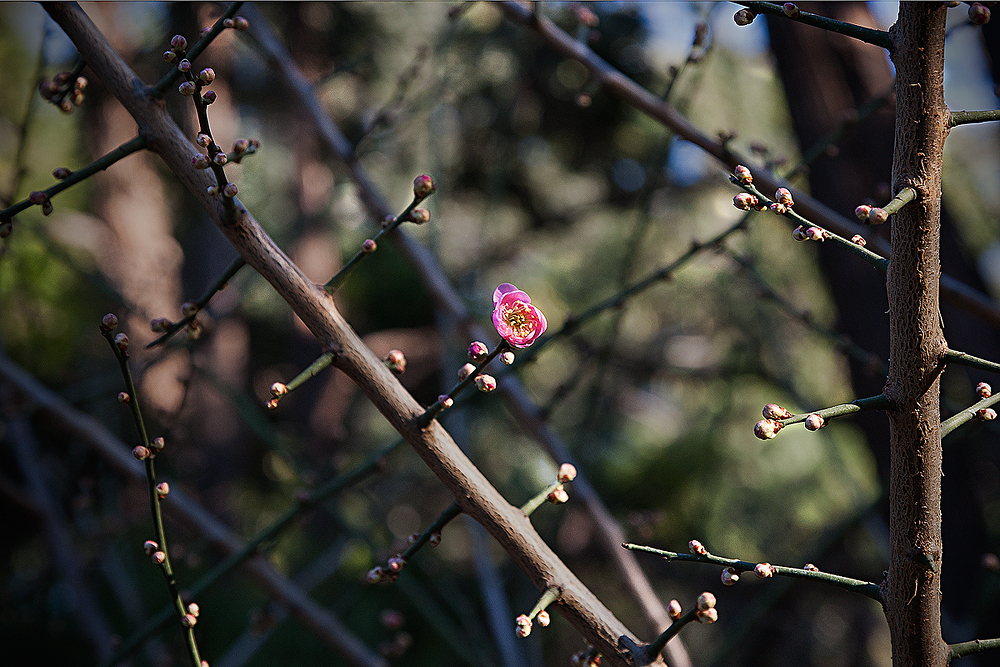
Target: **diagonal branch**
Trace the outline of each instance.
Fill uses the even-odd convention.
[[[237,202],[236,222],[228,225],[220,202],[206,192],[211,176],[190,167],[191,144],[161,105],[151,100],[146,88],[77,4],[44,4],[45,9],[70,37],[94,72],[137,121],[140,132],[190,193],[204,208],[239,252],[273,287],[322,344],[337,355],[334,365],[348,375],[454,495],[462,509],[484,526],[541,591],[556,585],[562,592],[560,611],[613,665],[632,665],[645,658],[641,647],[626,628],[551,550],[519,509],[509,504],[465,455],[443,427],[436,422],[421,430],[416,421],[424,410],[364,344],[340,314],[329,294],[308,280],[302,272],[268,236],[250,213]]]

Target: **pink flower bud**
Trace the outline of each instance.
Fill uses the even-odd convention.
[[[377,245],[375,241],[371,239],[366,239],[362,244],[362,252],[368,254],[372,253],[377,249]]]
[[[549,613],[545,610],[540,610],[536,616],[536,619],[541,627],[547,627],[550,623],[550,617]]]
[[[711,608],[704,611],[697,611],[696,618],[699,623],[708,624],[715,623],[718,619],[718,612],[716,608]]]
[[[150,449],[154,452],[158,452],[162,451],[165,446],[165,440],[162,436],[158,436],[153,439],[150,444]]]
[[[207,169],[210,165],[210,161],[208,156],[202,153],[196,153],[191,159],[192,166],[197,169]]]
[[[168,482],[162,482],[157,484],[155,488],[156,495],[161,499],[167,496],[170,490]]]
[[[196,603],[192,602],[187,605],[187,609],[188,613],[196,617],[197,618],[200,614],[200,606]]]
[[[126,392],[123,391],[118,394],[117,398],[120,403],[128,403],[130,400],[130,395]]]
[[[166,554],[162,551],[157,550],[151,555],[151,559],[156,565],[161,565],[165,562],[166,558]]]
[[[225,152],[219,151],[221,152],[216,153],[212,159],[213,163],[219,166],[223,166],[228,163],[228,156]]]
[[[197,622],[197,618],[192,614],[185,614],[181,619],[181,624],[186,628],[190,628],[194,626]]]
[[[787,409],[777,404],[772,403],[764,406],[762,413],[764,418],[777,420],[790,418],[792,415]]]
[[[192,65],[190,61],[186,59],[182,59],[178,62],[177,69],[181,72],[187,73],[191,71]]]
[[[470,363],[466,363],[459,369],[458,373],[458,377],[460,381],[464,380],[472,374],[476,370],[476,366]]]
[[[206,105],[210,105],[214,103],[217,99],[217,93],[213,90],[207,90],[202,95],[202,99]]]
[[[132,451],[133,456],[136,460],[143,461],[150,457],[151,453],[149,449],[144,446],[140,445],[135,447]]]
[[[48,195],[43,191],[32,191],[29,195],[28,199],[31,204],[36,205],[40,205],[47,201],[48,201]]]
[[[198,78],[202,83],[207,85],[212,83],[214,80],[216,75],[213,69],[209,67],[207,67],[202,70],[198,73]]]
[[[775,568],[767,562],[763,563],[759,563],[755,566],[754,571],[755,576],[759,578],[769,578],[774,576]]]
[[[827,232],[821,228],[815,226],[811,226],[806,229],[806,234],[808,239],[814,241],[823,242],[827,237]]]
[[[680,603],[676,599],[672,599],[667,605],[667,609],[669,617],[674,620],[678,619],[682,614],[682,608]]]
[[[146,540],[143,545],[143,549],[146,555],[150,556],[159,549],[158,544],[154,541],[150,540]]]
[[[428,210],[423,208],[415,208],[410,212],[408,220],[417,224],[424,224],[430,220],[430,214]]]
[[[867,222],[869,214],[873,208],[869,205],[863,204],[856,207],[855,212],[856,217],[863,222]]]
[[[52,175],[55,178],[61,180],[68,178],[72,173],[70,169],[65,167],[61,167],[53,170]]]
[[[381,583],[386,580],[386,574],[384,570],[381,566],[376,566],[370,570],[366,575],[366,583],[373,584]]]
[[[563,463],[560,467],[557,476],[559,483],[567,483],[573,481],[577,475],[577,471],[574,465],[569,463]]]
[[[758,205],[758,199],[754,195],[747,193],[740,193],[735,195],[733,201],[735,207],[741,210],[748,211],[754,208]]]
[[[862,247],[866,246],[866,241],[861,235],[855,234],[857,235],[852,236],[851,241],[855,244]]]
[[[710,592],[704,592],[697,598],[696,607],[699,611],[707,611],[707,610],[715,607],[717,601],[715,596]]]
[[[741,26],[745,26],[751,24],[756,17],[756,13],[747,8],[743,8],[735,13],[734,18],[736,25]]]
[[[441,542],[441,535],[440,531],[435,531],[429,536],[428,540],[428,544],[433,548],[437,547]]]
[[[174,36],[171,40],[170,44],[172,49],[176,52],[185,51],[187,48],[187,41],[185,37],[179,34]]]
[[[976,387],[976,392],[979,397],[983,399],[991,397],[992,393],[991,387],[988,383],[984,382],[979,382]]]
[[[980,409],[976,414],[976,418],[982,421],[991,421],[997,418],[997,413],[991,408],[986,408],[984,409]]]
[[[117,316],[112,313],[108,313],[102,318],[101,327],[102,331],[109,332],[113,330],[118,327],[119,322]]]
[[[209,195],[214,197],[219,194],[219,190],[218,185],[214,184],[207,187],[206,191]]]
[[[977,25],[983,25],[990,21],[990,9],[981,3],[975,2],[969,6],[968,15],[972,24]]]
[[[246,31],[249,27],[249,21],[245,18],[241,16],[236,16],[233,20],[233,29],[240,31]]]
[[[806,563],[803,567],[803,569],[808,571],[817,572],[819,571],[819,568],[815,565],[811,563]]]
[[[517,636],[522,638],[526,637],[530,634],[532,627],[532,622],[526,614],[521,614],[516,619],[516,632]]]
[[[753,179],[750,169],[742,165],[737,165],[734,169],[734,175],[741,184],[748,184],[752,183]]]
[[[492,376],[487,374],[477,375],[474,381],[478,390],[487,393],[496,389],[497,384],[496,379]]]
[[[278,407],[279,401],[277,398],[273,398],[266,402],[266,408],[270,410],[274,410]]]
[[[413,184],[414,196],[421,199],[425,198],[435,191],[436,186],[431,177],[427,174],[416,177]]]
[[[286,384],[279,382],[275,382],[269,387],[269,391],[272,397],[278,398],[283,396],[288,393],[288,388]]]
[[[123,353],[127,352],[129,345],[129,341],[128,336],[124,333],[119,333],[115,335],[114,342],[117,348]]]
[[[798,6],[790,2],[786,2],[783,6],[783,12],[787,17],[792,18],[798,18],[800,11]]]
[[[188,317],[196,315],[199,310],[199,308],[197,304],[191,301],[187,301],[180,305],[180,312],[184,317]]]
[[[513,364],[515,360],[515,356],[514,352],[509,350],[504,350],[499,356],[500,360],[503,364],[508,366]]]
[[[816,431],[823,427],[825,423],[824,419],[820,414],[813,413],[807,417],[804,423],[806,429],[810,431]]]
[[[563,486],[560,484],[547,495],[546,500],[551,503],[556,505],[568,502],[569,498],[568,494]]]
[[[474,341],[469,345],[468,352],[468,357],[470,361],[478,363],[482,362],[489,353],[488,347],[483,343],[479,341]]]
[[[238,192],[238,188],[235,183],[229,182],[224,187],[222,191],[223,196],[231,198],[235,197]]]
[[[384,361],[389,369],[396,374],[400,375],[405,372],[406,364],[406,358],[402,351],[396,349],[392,349],[387,354]]]
[[[724,585],[729,586],[733,585],[739,581],[740,576],[739,571],[731,567],[723,569],[721,576],[721,581]]]
[[[243,153],[247,151],[250,147],[250,142],[244,138],[240,138],[235,141],[233,147],[233,152],[238,153]]]
[[[707,550],[700,541],[696,540],[689,540],[689,550],[692,554],[701,555],[706,555],[708,554]]]
[[[438,402],[445,408],[451,408],[454,404],[454,399],[446,394],[438,395]]]
[[[223,22],[224,27],[229,28],[233,28],[234,24],[234,20],[231,18],[225,18]]]
[[[397,573],[401,571],[406,564],[406,560],[398,555],[391,558],[387,561],[387,568],[390,572]]]
[[[754,431],[754,435],[760,439],[765,440],[774,438],[784,425],[780,422],[772,419],[762,419],[755,424]]]
[[[803,241],[808,240],[808,236],[806,232],[806,228],[800,225],[792,231],[792,238],[797,241]]]
[[[889,214],[883,209],[875,206],[869,213],[867,219],[867,223],[874,225],[882,224],[886,222]]]
[[[183,81],[178,87],[178,91],[181,95],[186,96],[192,96],[196,91],[196,87],[194,83],[189,81]]]
[[[786,214],[787,210],[786,206],[778,202],[774,202],[769,205],[770,212],[780,215]]]
[[[774,199],[778,202],[789,208],[793,206],[794,202],[790,192],[787,188],[777,188]]]
[[[178,57],[176,53],[172,50],[168,50],[163,53],[162,57],[166,62],[171,63],[177,62]]]

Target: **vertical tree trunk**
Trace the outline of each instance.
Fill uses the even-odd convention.
[[[897,116],[892,184],[894,193],[907,186],[916,189],[917,199],[894,216],[891,229],[892,259],[887,276],[891,357],[886,393],[896,402],[890,414],[890,566],[883,590],[890,632],[894,667],[940,667],[946,664],[947,648],[941,636],[940,618],[942,549],[941,534],[941,453],[938,361],[946,346],[941,327],[938,300],[942,153],[949,115],[942,96],[946,8],[940,3],[903,2],[896,23],[890,31],[897,74]]]

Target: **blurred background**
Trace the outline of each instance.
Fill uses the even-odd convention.
[[[824,570],[879,583],[887,563],[884,488],[888,459],[885,415],[840,419],[814,434],[794,425],[767,442],[751,433],[766,402],[803,412],[881,393],[888,345],[884,277],[830,245],[794,242],[785,219],[756,213],[717,246],[703,249],[661,281],[533,353],[513,370],[632,542],[682,552],[697,538],[715,555],[794,566],[811,561]],[[490,3],[260,3],[267,27],[278,35],[353,148],[352,157],[397,212],[409,203],[415,175],[434,175],[430,224],[406,228],[431,250],[480,324],[488,327],[495,285],[513,282],[545,313],[552,330],[740,222],[725,167],[591,82],[586,67],[561,56]],[[116,312],[132,341],[132,364],[150,431],[168,441],[157,470],[248,540],[314,489],[394,443],[394,432],[347,378],[328,369],[266,411],[269,384],[289,380],[323,352],[265,281],[245,267],[199,316],[204,335],[146,351],[152,317],[179,319],[179,304],[202,295],[237,255],[153,154],[139,153],[54,198],[50,217],[34,207],[21,214],[0,248],[0,347],[4,356],[118,436],[128,452],[136,438],[129,414],[116,400],[123,381],[97,326],[105,312]],[[883,50],[780,19],[736,27],[731,3],[546,3],[537,9],[694,122],[846,216],[859,204],[888,202],[893,136],[892,67]],[[441,546],[418,553],[394,584],[366,585],[365,573],[400,551],[452,501],[447,491],[406,446],[385,453],[377,469],[301,516],[264,547],[266,558],[395,665],[564,665],[585,643],[562,618],[514,643],[514,620],[538,599],[532,584],[474,523],[461,517],[444,529]],[[116,638],[126,639],[167,603],[162,578],[140,550],[152,532],[143,485],[117,471],[81,437],[6,382],[0,431],[0,640],[21,659],[102,663],[77,613],[85,603]],[[331,153],[252,34],[228,30],[194,64],[215,68],[218,101],[208,109],[216,141],[227,150],[240,137],[261,140],[259,153],[226,169],[244,204],[313,281],[323,283],[378,230],[343,162]],[[748,579],[724,589],[717,568],[638,555],[658,595],[690,605],[703,589],[718,595],[719,623],[686,629],[681,635],[694,665],[889,665],[889,638],[880,608],[868,599],[816,585]],[[76,50],[37,4],[0,5],[0,192],[6,206],[52,184],[55,167],[77,169],[136,135],[135,123],[95,78],[89,79],[84,104],[67,115],[38,96],[38,83],[74,66]],[[948,438],[945,456],[945,641],[1000,636],[1000,456],[996,428],[972,423]],[[378,356],[399,348],[409,360],[402,383],[425,405],[452,387],[469,343],[436,308],[418,272],[385,240],[336,294],[343,314]],[[1000,149],[995,125],[957,127],[947,141],[943,271],[995,297],[1000,286]],[[347,664],[238,570],[199,595],[201,655],[212,665]],[[444,414],[443,424],[511,504],[521,505],[553,480],[557,465],[493,395],[476,395]],[[168,69],[161,56],[175,33],[193,40],[222,10],[210,3],[98,3],[84,9],[144,81],[155,83]],[[573,497],[566,506],[543,506],[531,517],[542,536],[629,628],[648,641],[656,635],[595,537],[595,520]],[[972,27],[965,6],[951,9],[945,92],[951,109],[996,109],[997,26]],[[166,528],[182,590],[221,559],[203,534],[171,519]],[[952,349],[999,360],[997,327],[944,303],[945,332]],[[834,3],[805,9],[884,29],[895,19],[896,3]],[[132,664],[185,664],[180,633],[169,627],[127,657]],[[953,366],[941,384],[946,416],[974,402],[975,383],[997,379]],[[190,102],[171,90],[166,105],[194,140],[197,127]],[[74,582],[54,554],[53,535],[69,541],[82,581]]]

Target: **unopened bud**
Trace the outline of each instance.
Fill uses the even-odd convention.
[[[390,572],[397,573],[401,571],[406,564],[406,560],[400,556],[397,555],[387,560],[387,568]]]
[[[855,212],[856,217],[863,222],[868,222],[868,217],[872,209],[870,205],[863,204],[856,207]]]
[[[155,541],[151,540],[146,540],[143,545],[143,549],[147,556],[150,556],[159,549],[158,545]]]
[[[682,607],[678,600],[673,599],[668,603],[667,608],[668,616],[674,620],[678,619],[682,614]]]
[[[233,147],[233,153],[243,153],[247,151],[250,146],[250,142],[244,138],[240,138],[235,141]]]
[[[204,84],[211,84],[214,80],[216,75],[213,69],[208,67],[200,71],[198,75],[198,79]]]
[[[108,313],[102,317],[101,328],[104,332],[109,332],[113,330],[118,327],[119,321],[117,317],[114,313]]]
[[[431,177],[427,174],[418,176],[414,181],[413,188],[415,197],[422,199],[428,196],[435,191],[436,187]]]
[[[196,617],[197,618],[200,614],[200,606],[196,603],[192,602],[187,605],[187,609],[188,613]]]
[[[377,243],[372,239],[366,239],[362,244],[361,248],[363,253],[369,254],[373,252],[377,249]]]
[[[824,419],[820,414],[813,413],[807,417],[804,423],[806,429],[810,431],[816,431],[823,427],[825,423]]]
[[[276,398],[284,396],[288,393],[288,388],[286,384],[279,382],[274,382],[269,388],[270,394]]]
[[[753,182],[753,178],[750,169],[742,165],[737,165],[734,169],[733,174],[741,184],[749,184]]]
[[[520,614],[516,620],[516,632],[517,636],[522,638],[526,637],[530,634],[532,627],[532,621],[524,614]]]
[[[697,611],[696,618],[699,623],[708,624],[715,623],[718,619],[718,613],[717,609],[713,607],[704,611]]]
[[[197,622],[197,617],[192,614],[185,614],[181,619],[181,623],[184,627],[189,628],[193,627]]]
[[[739,571],[731,567],[723,569],[721,576],[721,581],[724,585],[729,586],[733,585],[739,581],[740,577]]]
[[[827,232],[823,229],[815,226],[811,226],[806,229],[806,234],[808,239],[814,241],[823,242],[827,237]]]
[[[755,566],[754,571],[755,576],[759,578],[769,578],[774,576],[775,568],[771,564],[764,562],[766,563],[759,563]]]
[[[706,555],[708,554],[707,550],[700,541],[696,540],[689,540],[689,550],[692,554],[701,555]]]
[[[991,408],[986,408],[984,409],[980,409],[976,414],[976,418],[982,421],[991,421],[997,418],[997,413]]]
[[[50,200],[47,200],[42,203],[41,207],[41,211],[44,216],[49,216],[53,211],[53,205]]]
[[[417,224],[424,224],[430,220],[430,214],[428,210],[423,208],[414,208],[409,215],[409,220]]]
[[[792,231],[792,238],[797,241],[803,241],[808,240],[808,236],[806,232],[806,227],[800,225]]]
[[[140,445],[135,447],[132,451],[133,456],[136,460],[143,461],[150,457],[151,453],[149,449],[144,446]]]
[[[186,73],[191,71],[192,65],[190,61],[186,59],[182,59],[178,62],[177,69],[180,71]]]
[[[505,365],[512,365],[515,360],[515,355],[513,351],[509,350],[504,350],[499,356],[501,362]]]
[[[223,166],[228,163],[228,157],[226,153],[221,151],[216,153],[212,159],[213,163],[219,166]]]
[[[787,212],[787,208],[785,205],[778,202],[774,202],[769,205],[770,211],[775,214],[782,215]]]
[[[867,219],[868,224],[876,225],[885,223],[888,219],[888,213],[883,208],[875,207],[869,213]]]
[[[130,400],[130,396],[127,392],[119,392],[118,397],[118,401],[122,403],[128,403]]]
[[[569,498],[568,494],[563,486],[560,484],[547,495],[546,500],[553,504],[563,504],[568,502]]]
[[[478,363],[483,361],[489,353],[488,347],[483,343],[479,341],[474,341],[469,345],[468,352],[468,357],[470,361]]]
[[[794,202],[790,192],[787,188],[778,188],[774,198],[777,202],[789,208],[793,206]]]
[[[31,204],[36,205],[40,205],[47,201],[48,201],[48,195],[43,191],[32,191],[29,195],[28,199]]]
[[[165,562],[166,558],[166,554],[162,551],[157,550],[151,555],[151,559],[156,565],[161,565]]]
[[[784,425],[780,422],[772,419],[762,419],[755,424],[754,429],[754,435],[760,439],[764,440],[773,439]]]
[[[536,619],[541,627],[547,627],[550,623],[550,617],[549,613],[545,610],[540,610],[536,616]]]
[[[62,180],[68,178],[72,173],[70,169],[66,167],[60,167],[52,171],[52,176],[57,179]]]
[[[171,63],[177,62],[178,57],[175,51],[169,50],[163,53],[162,57],[166,62]]]
[[[696,607],[699,611],[705,611],[715,607],[717,601],[715,596],[710,592],[704,592],[697,598]]]
[[[440,404],[445,408],[451,408],[454,404],[454,399],[446,394],[441,394],[437,399]]]
[[[756,13],[747,8],[743,8],[735,13],[734,18],[736,25],[741,26],[745,26],[751,24],[756,17]]]
[[[428,544],[433,548],[438,546],[441,542],[441,535],[440,531],[435,531],[429,536],[428,540]]]
[[[857,235],[852,236],[851,241],[855,244],[862,247],[866,246],[866,241],[861,235],[855,234]]]
[[[787,17],[792,18],[798,18],[800,11],[798,6],[790,2],[788,2],[783,4],[783,12]]]
[[[245,18],[241,16],[236,16],[233,20],[232,28],[238,31],[246,31],[249,27],[249,21]]]
[[[121,352],[126,353],[128,349],[129,345],[129,341],[128,336],[124,333],[119,333],[115,335],[114,342],[116,346]]]
[[[975,2],[969,6],[968,15],[971,23],[975,25],[983,25],[990,21],[990,9],[981,3]]]
[[[168,482],[162,482],[157,484],[155,490],[157,496],[161,499],[167,496],[170,490]]]
[[[174,36],[171,40],[170,44],[172,49],[176,52],[185,51],[187,48],[187,41],[185,37],[179,34]]]
[[[466,363],[459,369],[458,373],[458,377],[460,381],[464,380],[470,376],[476,369],[476,366],[470,363]]]
[[[475,379],[475,384],[478,390],[487,393],[496,389],[497,385],[496,379],[492,376],[487,374],[477,375]]]
[[[165,446],[165,440],[162,436],[158,436],[153,439],[150,444],[150,449],[154,452],[158,452],[162,451]]]
[[[577,471],[574,465],[570,463],[563,463],[560,467],[557,476],[559,483],[567,483],[573,481],[577,475]]]
[[[13,227],[13,223],[9,220],[5,220],[0,223],[0,239],[7,238],[11,234]]]
[[[787,409],[777,404],[772,403],[764,406],[762,414],[765,418],[777,420],[790,418],[792,415]]]
[[[235,183],[229,182],[224,187],[222,191],[223,196],[231,198],[235,197],[238,192],[238,188]]]
[[[806,563],[803,567],[803,569],[809,571],[816,572],[820,571],[818,567],[812,563]]]
[[[206,105],[210,105],[214,103],[217,99],[217,93],[213,90],[209,90],[202,93],[202,99]]]
[[[381,583],[386,580],[386,574],[384,570],[381,566],[376,566],[370,570],[366,575],[366,581],[371,584]]]
[[[205,154],[201,153],[196,153],[191,159],[192,166],[197,169],[201,170],[206,169],[210,166],[210,161],[209,157]]]
[[[196,87],[194,83],[190,81],[183,81],[178,87],[178,91],[181,95],[186,96],[192,96],[196,91]]]
[[[405,371],[407,361],[403,352],[397,349],[393,349],[389,351],[384,359],[384,362],[389,369],[395,374],[400,375],[404,373]]]
[[[155,318],[150,321],[151,331],[155,333],[164,333],[171,327],[172,323],[168,318]]]
[[[979,397],[983,399],[991,397],[992,393],[991,387],[988,383],[984,382],[979,382],[976,387],[976,392]]]
[[[733,200],[734,206],[738,209],[748,211],[757,207],[758,203],[757,197],[748,193],[738,193]]]

